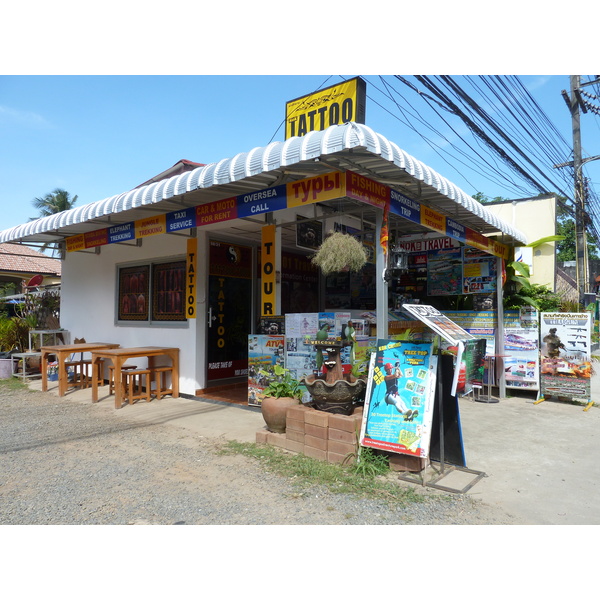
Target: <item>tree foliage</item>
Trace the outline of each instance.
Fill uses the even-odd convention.
[[[57,187],[56,189],[42,197],[37,197],[33,199],[32,204],[39,212],[38,216],[31,219],[32,220],[56,214],[73,208],[78,198],[77,194],[71,198],[68,191]]]
[[[575,222],[573,219],[565,218],[557,222],[557,234],[564,236],[565,239],[557,244],[557,260],[563,262],[576,260],[576,233]],[[598,252],[597,242],[591,234],[587,233],[587,243],[588,257],[592,259],[599,259]]]
[[[541,312],[552,312],[560,310],[562,301],[559,295],[546,286],[538,284],[534,284],[530,282],[530,276],[529,267],[524,263],[515,261],[507,264],[507,280],[509,283],[504,298],[503,307],[508,310],[514,310],[527,305],[532,306]]]
[[[78,195],[71,197],[68,191],[60,188],[56,188],[51,192],[42,197],[37,197],[32,200],[33,206],[39,211],[39,215],[30,219],[33,220],[53,215],[73,208],[78,198]],[[39,249],[43,252],[48,249],[52,250],[53,256],[57,250],[57,244],[53,243],[46,243]]]
[[[481,192],[478,192],[472,196],[473,198],[482,204],[491,204],[500,202],[508,200],[508,199],[500,196],[492,198],[487,196]]]

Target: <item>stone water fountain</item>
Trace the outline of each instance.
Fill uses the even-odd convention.
[[[306,387],[312,398],[315,409],[335,414],[352,415],[354,401],[362,396],[366,389],[366,381],[355,377],[350,374],[344,374],[341,359],[341,350],[345,347],[351,345],[352,341],[342,340],[329,340],[310,340],[309,343],[315,346],[317,350],[326,352],[327,357],[323,362],[324,373],[320,375],[311,375],[302,379],[301,383]]]

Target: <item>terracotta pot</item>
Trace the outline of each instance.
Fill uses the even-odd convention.
[[[268,430],[277,433],[285,433],[286,429],[286,414],[288,408],[299,404],[299,400],[289,397],[284,397],[278,398],[270,396],[265,396],[261,403],[261,411]]]

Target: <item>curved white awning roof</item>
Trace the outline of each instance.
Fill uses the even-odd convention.
[[[41,218],[0,232],[0,242],[40,242],[57,241],[69,236],[145,217],[142,208],[160,204],[166,213],[184,205],[192,206],[212,200],[254,191],[289,180],[310,176],[335,169],[349,169],[382,182],[431,207],[452,217],[483,233],[503,233],[511,241],[523,244],[528,243],[525,234],[499,218],[470,196],[438,173],[402,150],[394,143],[365,125],[348,123],[280,142],[275,142],[158,182],[47,217]],[[191,193],[196,193],[189,203],[175,203],[176,199]]]

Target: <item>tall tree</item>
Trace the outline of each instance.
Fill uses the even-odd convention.
[[[562,262],[565,261],[572,261],[576,260],[576,241],[575,222],[573,219],[565,218],[557,221],[556,230],[557,234],[566,237],[563,241],[557,243],[557,260]],[[596,260],[599,258],[598,253],[597,241],[591,233],[587,232],[587,244],[588,258]]]
[[[30,220],[35,220],[39,218],[50,216],[73,208],[78,198],[77,194],[71,198],[69,192],[61,188],[57,188],[41,198],[37,197],[33,199],[32,204],[39,212],[39,216],[30,218]],[[58,252],[58,245],[50,242],[43,245],[40,249],[43,253],[47,250],[51,250],[51,256],[55,256]]]
[[[61,188],[57,188],[41,198],[37,197],[33,199],[32,204],[39,212],[38,217],[33,217],[31,220],[52,215],[61,212],[71,209],[75,204],[78,198],[77,194],[71,198],[69,192]]]

